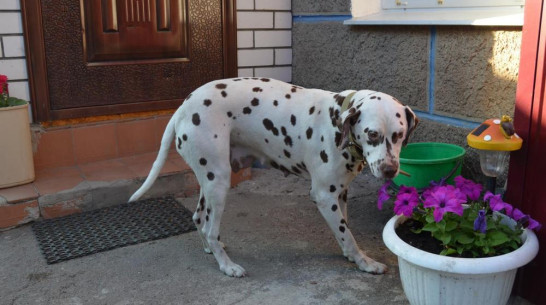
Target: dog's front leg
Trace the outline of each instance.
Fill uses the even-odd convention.
[[[377,262],[366,255],[364,251],[360,250],[355,240],[339,207],[338,192],[334,192],[313,186],[311,193],[311,197],[315,202],[320,212],[333,232],[337,241],[342,249],[344,255],[348,260],[357,264],[360,270],[375,274],[381,274],[387,271],[386,265]]]

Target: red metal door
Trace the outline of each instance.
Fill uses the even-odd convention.
[[[522,149],[511,155],[506,201],[513,204],[546,226],[546,107],[545,99],[546,79],[546,18],[544,12],[545,7],[542,0],[527,0],[525,6],[525,19],[523,28],[521,56],[516,97],[516,106],[514,120],[516,131],[524,140]],[[516,293],[536,304],[546,304],[546,290],[544,289],[546,281],[546,227],[537,233],[540,245],[540,249],[537,258],[525,267],[520,269],[516,286]]]

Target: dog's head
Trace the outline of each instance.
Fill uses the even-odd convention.
[[[409,107],[402,104],[393,97],[383,93],[367,90],[363,90],[355,93],[352,97],[348,109],[341,114],[342,143],[347,143],[352,133],[354,141],[362,147],[363,155],[370,167],[372,174],[379,178],[394,178],[399,172],[399,156],[401,148],[407,144],[409,137],[416,127],[419,121],[415,114]]]

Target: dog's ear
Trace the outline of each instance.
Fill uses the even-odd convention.
[[[412,110],[407,106],[405,106],[405,111],[407,126],[407,130],[406,135],[403,141],[403,146],[406,146],[408,142],[410,135],[412,134],[419,122],[418,118]]]
[[[351,130],[352,126],[354,126],[360,116],[361,112],[360,110],[356,111],[355,108],[351,108],[346,112],[348,113],[344,119],[341,125],[341,141],[339,141],[338,146],[339,149],[344,149],[347,145],[349,142],[349,137]]]

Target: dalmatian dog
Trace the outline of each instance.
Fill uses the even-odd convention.
[[[190,94],[169,121],[163,136],[158,156],[145,182],[130,198],[130,202],[137,200],[150,188],[157,177],[166,159],[173,139],[177,150],[194,172],[200,185],[200,194],[193,220],[198,230],[206,252],[213,254],[223,272],[229,276],[242,277],[246,275],[245,270],[229,258],[220,239],[220,224],[230,183],[231,172],[250,166],[255,160],[280,170],[286,175],[293,174],[311,179],[310,196],[331,229],[345,256],[363,271],[382,275],[386,270],[386,266],[371,259],[358,246],[348,226],[346,205],[348,185],[368,162],[373,175],[378,178],[394,178],[399,172],[399,153],[417,124],[418,120],[412,110],[387,94],[368,90],[348,90],[337,93],[316,89],[308,89],[268,78],[232,78],[207,83]]]

